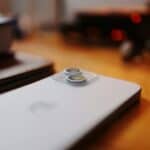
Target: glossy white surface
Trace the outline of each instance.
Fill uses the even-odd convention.
[[[19,89],[0,96],[0,150],[62,150],[66,149],[82,137],[92,129],[100,122],[111,114],[119,107],[127,101],[136,93],[141,89],[138,85],[119,80],[114,79],[102,76],[99,76],[99,78],[90,84],[86,86],[73,86],[61,83],[52,79],[51,77]]]

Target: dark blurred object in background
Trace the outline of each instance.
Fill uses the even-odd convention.
[[[22,31],[19,25],[19,18],[20,17],[16,16],[14,18],[15,22],[14,20],[14,37],[17,39],[23,39],[25,36],[25,32],[24,34],[23,29]]]
[[[15,38],[19,39],[24,37],[23,34],[23,33],[20,29],[19,25],[18,24],[18,19],[15,17],[8,17],[1,15],[0,18],[0,61],[2,62],[4,60],[8,60],[6,59],[13,58],[14,56],[14,54],[12,50],[11,49],[12,44]]]
[[[0,61],[0,93],[1,93],[26,85],[44,78],[49,76],[55,73],[53,61],[48,61],[44,59],[41,57],[33,56],[29,54],[21,53],[16,53],[13,58],[11,57]]]
[[[15,24],[15,19],[11,17],[6,17],[1,15],[0,18],[0,64],[3,61],[8,61],[6,60],[14,58],[14,54],[12,50],[11,52],[11,46],[14,40],[14,31],[15,27],[14,29],[16,22]]]
[[[106,43],[106,41],[110,41],[114,43],[119,45],[121,44],[123,48],[123,51],[121,48],[121,52],[124,60],[131,60],[135,57],[139,55],[142,55],[144,49],[149,49],[148,44],[149,46],[150,38],[150,20],[149,3],[148,3],[146,9],[141,11],[139,10],[135,11],[123,9],[117,10],[109,10],[102,12],[104,11],[98,10],[99,11],[93,10],[86,10],[80,11],[76,14],[76,18],[72,24],[69,24],[63,23],[60,28],[61,28],[61,32],[65,39],[69,39],[74,38],[74,35],[78,35],[76,40],[83,41],[89,44],[90,43],[95,42],[95,40],[100,43],[102,40],[105,41],[105,44],[109,44],[108,42]]]
[[[0,93],[28,84],[46,77],[54,73],[54,69],[53,62],[45,60],[43,58],[30,55],[16,52],[13,52],[11,48],[12,44],[15,39],[15,38],[20,39],[24,38],[26,34],[23,30],[20,29],[18,17],[8,17],[0,16]]]

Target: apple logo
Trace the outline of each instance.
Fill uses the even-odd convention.
[[[47,112],[53,110],[56,106],[54,102],[50,102],[52,103],[45,101],[40,101],[32,103],[30,107],[30,111],[34,114],[45,112]]]

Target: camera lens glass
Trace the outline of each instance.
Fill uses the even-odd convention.
[[[75,74],[77,75],[73,75],[67,76],[66,80],[72,83],[79,83],[86,82],[86,78],[81,74]]]
[[[82,74],[80,70],[81,69],[75,68],[68,68],[64,70],[64,74],[67,75],[71,75]]]

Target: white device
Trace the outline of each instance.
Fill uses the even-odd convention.
[[[109,117],[115,112],[119,109],[122,109],[126,106],[128,106],[134,102],[139,99],[141,89],[139,85],[132,83],[107,77],[100,75],[95,75],[96,78],[93,81],[83,85],[73,85],[68,82],[61,82],[55,78],[64,73],[60,73],[51,77],[21,88],[2,95],[0,95],[0,150],[65,150],[70,148],[77,142],[85,136],[90,132],[97,126],[101,124]]]

